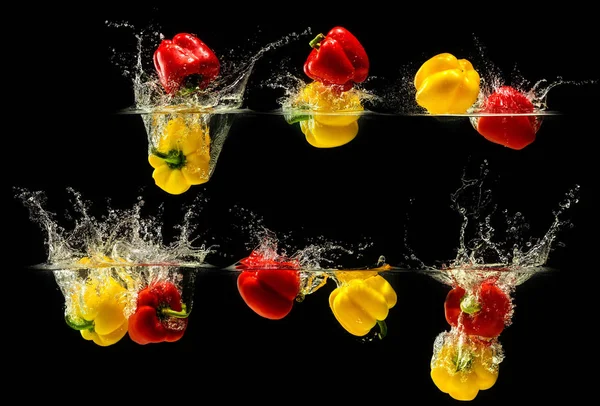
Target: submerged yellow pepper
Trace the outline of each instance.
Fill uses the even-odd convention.
[[[128,298],[128,290],[116,280],[107,270],[97,269],[80,284],[75,285],[70,296],[70,304],[67,308],[65,319],[68,325],[75,330],[79,330],[83,338],[101,346],[110,346],[121,340],[128,332],[128,319],[125,313],[125,309]],[[85,257],[78,262],[82,264],[92,263],[90,258]]]
[[[308,84],[301,90],[293,103],[293,108],[307,111],[306,115],[295,116],[289,123],[300,121],[300,128],[309,144],[318,148],[329,148],[338,147],[348,143],[355,138],[359,131],[358,120],[363,109],[360,94],[355,88],[342,92],[317,81]]]
[[[201,123],[186,123],[182,117],[176,117],[168,122],[156,146],[149,156],[149,163],[154,168],[153,175],[156,185],[168,193],[176,195],[186,192],[193,185],[198,185],[207,182],[209,178],[210,150],[210,139],[207,127]]]
[[[441,53],[429,59],[420,67],[415,76],[414,83],[416,90],[416,101],[418,105],[424,108],[431,114],[464,114],[474,104],[478,97],[480,88],[480,76],[467,59],[457,59],[454,55],[447,53]]]
[[[454,400],[468,401],[473,400],[480,390],[486,390],[492,387],[497,381],[499,368],[498,363],[494,363],[494,347],[487,344],[479,344],[459,342],[446,342],[432,358],[431,369],[431,377],[436,386],[444,393],[448,393]]]
[[[375,325],[379,323],[381,330],[381,336],[385,335],[386,330],[385,323],[389,310],[397,303],[397,296],[395,291],[388,281],[378,274],[372,275],[362,274],[353,279],[349,279],[346,271],[343,283],[331,292],[329,299],[330,307],[335,317],[345,330],[356,336],[363,336],[370,332]]]

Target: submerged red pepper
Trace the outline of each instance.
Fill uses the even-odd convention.
[[[484,138],[494,143],[502,145],[515,150],[520,150],[534,142],[536,135],[541,123],[538,117],[531,115],[510,115],[514,114],[533,113],[535,109],[533,103],[522,93],[516,89],[510,86],[502,86],[497,89],[484,101],[480,112],[484,113],[501,114],[501,116],[483,116],[478,118],[476,129]]]
[[[354,84],[365,81],[368,75],[370,65],[368,57],[362,45],[354,35],[345,28],[337,26],[330,30],[326,35],[318,34],[310,43],[312,50],[304,64],[304,71],[307,76],[326,85],[336,85],[341,87],[342,91],[349,90]]]
[[[256,252],[252,252],[250,256],[241,260],[239,268],[243,269],[237,280],[238,291],[246,304],[257,314],[268,319],[277,320],[286,317],[290,312],[300,289],[300,276],[298,270],[299,264],[294,261],[279,261],[268,259]]]
[[[220,73],[220,62],[214,53],[207,45],[194,35],[187,33],[179,33],[170,40],[166,39],[161,42],[154,54],[153,60],[160,82],[168,94],[174,94],[194,77],[197,81],[197,86],[201,89],[206,87]]]
[[[165,281],[159,281],[151,284],[138,293],[137,306],[134,314],[129,317],[129,335],[132,340],[139,344],[143,344],[165,342],[174,342],[180,339],[183,335],[187,327],[189,313],[186,312],[186,308],[182,301],[180,290],[173,283]]]
[[[505,327],[509,320],[512,305],[509,296],[493,282],[485,282],[480,285],[472,292],[468,292],[462,287],[458,286],[453,288],[448,294],[444,304],[446,321],[452,326],[462,328],[466,334],[478,336],[486,338],[493,338],[499,336]]]

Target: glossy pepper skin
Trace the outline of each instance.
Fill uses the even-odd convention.
[[[432,359],[430,377],[439,390],[450,395],[453,399],[461,401],[470,401],[476,398],[480,390],[487,390],[494,386],[498,378],[499,367],[493,360],[493,349],[489,346],[481,346],[467,345],[454,342],[446,342]]]
[[[452,326],[461,328],[468,335],[472,335],[487,338],[493,338],[499,336],[507,324],[510,320],[512,305],[509,295],[492,282],[484,282],[477,287],[474,291],[468,292],[462,287],[458,286],[454,287],[447,295],[444,305],[446,321]]]
[[[418,105],[424,108],[431,114],[464,114],[477,101],[480,89],[480,76],[471,63],[465,59],[458,59],[450,53],[441,53],[431,58],[421,65],[414,78],[414,85],[416,89],[416,101]]]
[[[500,114],[502,116],[486,116],[478,117],[476,123],[476,129],[483,137],[492,142],[516,150],[521,150],[535,141],[537,132],[541,124],[540,118],[532,115],[521,116],[509,115],[512,113],[533,113],[535,109],[533,104],[523,93],[511,86],[501,86],[488,96],[484,101],[480,110],[481,113],[485,113]]]
[[[292,261],[278,261],[265,258],[257,252],[252,252],[250,256],[241,260],[238,268],[242,270],[237,279],[237,287],[241,297],[251,310],[262,317],[273,320],[283,319],[291,312],[294,302],[300,291],[300,283],[299,264]]]
[[[65,320],[70,327],[79,331],[84,339],[91,341],[100,346],[109,346],[119,342],[128,332],[128,320],[125,314],[125,307],[127,303],[128,295],[128,290],[115,279],[107,274],[102,272],[86,279],[85,283],[75,289],[70,298],[71,307],[65,315]]]
[[[346,331],[355,336],[366,336],[378,323],[382,331],[382,337],[386,334],[385,321],[391,308],[395,306],[397,299],[396,292],[387,280],[380,275],[365,276],[361,275],[342,283],[330,293],[329,300],[329,305],[336,319]]]
[[[340,87],[340,90],[345,91],[351,88],[354,84],[365,81],[368,76],[370,64],[368,56],[363,46],[355,36],[343,27],[338,26],[331,29],[326,35],[318,34],[310,43],[312,50],[304,64],[304,72],[309,78],[327,85]]]
[[[359,130],[358,121],[360,113],[364,110],[359,92],[353,89],[341,93],[321,82],[315,81],[308,84],[301,89],[293,103],[293,109],[306,110],[306,114],[302,114],[293,118],[290,123],[299,121],[301,130],[309,144],[317,148],[334,148],[347,144],[355,138]]]
[[[154,66],[158,74],[159,80],[167,94],[174,94],[184,86],[187,80],[195,76],[198,81],[198,88],[203,89],[220,74],[220,62],[212,50],[195,35],[187,33],[179,33],[171,39],[164,39],[155,51],[153,57]]]
[[[142,345],[151,343],[174,342],[182,338],[187,328],[189,315],[182,300],[180,291],[173,283],[166,281],[156,281],[138,292],[135,312],[129,318],[129,335],[132,341]]]
[[[209,180],[210,160],[210,138],[207,127],[198,122],[187,122],[179,115],[168,122],[157,144],[152,150],[148,158],[150,165],[154,168],[152,176],[156,185],[169,194],[178,195],[188,191],[191,186],[205,183]]]

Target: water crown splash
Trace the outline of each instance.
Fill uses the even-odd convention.
[[[534,275],[536,270],[544,270],[559,232],[570,225],[570,221],[563,218],[570,207],[579,201],[579,184],[567,192],[564,201],[560,202],[558,209],[553,212],[554,217],[551,225],[543,236],[527,238],[527,231],[531,228],[520,211],[510,215],[506,209],[502,211],[502,223],[506,226],[505,230],[497,229],[495,224],[496,206],[492,201],[491,191],[483,186],[489,171],[485,160],[478,178],[469,178],[464,174],[459,188],[452,196],[452,206],[462,217],[457,255],[450,263],[441,267],[440,281],[452,285],[457,284],[467,286],[479,283],[483,277],[499,276],[501,281],[512,288],[523,283]],[[503,237],[498,241],[497,233]]]

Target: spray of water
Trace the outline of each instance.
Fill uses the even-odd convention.
[[[119,29],[127,29],[136,39],[136,53],[126,52],[117,53],[113,48],[113,62],[118,65],[125,77],[129,78],[132,82],[135,99],[134,111],[139,113],[163,111],[186,111],[190,109],[200,109],[209,111],[234,110],[242,107],[246,85],[256,63],[266,54],[290,43],[305,35],[310,29],[302,33],[293,32],[275,41],[262,45],[259,50],[250,52],[241,49],[238,43],[237,49],[231,48],[221,53],[215,50],[221,65],[221,71],[218,77],[202,91],[183,95],[168,95],[163,91],[152,63],[152,56],[154,51],[165,37],[161,32],[159,27],[152,26],[138,31],[132,24],[125,22],[106,22],[107,26]]]
[[[246,250],[260,254],[262,259],[280,261],[292,261],[298,264],[300,269],[311,272],[348,268],[348,262],[366,260],[370,266],[377,261],[377,257],[373,258],[369,250],[375,247],[373,242],[369,240],[354,242],[344,242],[331,240],[323,236],[309,237],[293,232],[276,232],[270,229],[264,224],[264,220],[255,213],[243,208],[235,207],[229,211],[233,211],[238,219],[234,223],[245,242]]]
[[[483,162],[478,177],[472,178],[464,174],[459,188],[451,197],[452,207],[462,218],[459,236],[459,242],[456,257],[447,264],[443,265],[435,276],[441,281],[450,285],[458,284],[464,287],[474,286],[489,277],[497,278],[499,284],[504,285],[509,290],[531,278],[538,271],[544,270],[559,233],[572,224],[566,217],[567,210],[579,200],[579,185],[576,185],[566,193],[564,201],[559,203],[559,208],[553,212],[554,219],[545,234],[538,238],[528,237],[529,225],[520,211],[512,214],[505,210],[499,212],[493,201],[491,190],[485,187],[485,181],[489,172],[487,160]],[[497,223],[503,225],[506,229],[497,229]],[[502,238],[498,239],[496,234],[501,234]],[[499,222],[498,212],[501,216]]]
[[[200,266],[215,247],[194,246],[196,229],[194,225],[203,198],[199,197],[184,212],[182,222],[173,227],[173,238],[164,238],[161,218],[162,207],[158,208],[158,215],[149,215],[144,212],[145,203],[140,197],[132,208],[124,209],[111,208],[109,201],[106,213],[98,217],[93,215],[94,208],[92,203],[83,199],[81,194],[69,188],[71,210],[61,217],[46,209],[46,197],[43,192],[17,189],[16,197],[29,209],[30,219],[46,231],[47,261],[38,267],[52,272],[65,300],[65,317],[72,322],[78,318],[79,309],[84,308],[86,299],[91,294],[102,295],[116,285],[120,286],[119,302],[123,304],[124,317],[129,317],[136,309],[137,293],[144,287],[158,281],[169,281],[177,287],[188,310],[192,308],[195,279]]]
[[[500,86],[509,85],[523,93],[534,105],[536,114],[542,115],[548,112],[547,97],[550,90],[562,85],[574,85],[578,86],[597,83],[597,80],[585,80],[573,81],[558,77],[554,80],[543,79],[533,82],[523,76],[516,66],[510,75],[506,75],[488,56],[486,47],[477,36],[473,36],[474,50],[465,54],[455,55],[459,58],[469,60],[480,75],[480,91],[477,100],[467,113],[472,114],[477,114],[484,100]],[[386,109],[396,113],[409,115],[425,113],[424,109],[416,104],[415,97],[414,76],[425,59],[421,61],[413,61],[402,66],[399,72],[399,79],[381,89],[379,97]]]
[[[235,213],[239,220],[233,222],[242,234],[245,242],[246,249],[262,258],[267,264],[271,261],[297,264],[301,284],[297,301],[303,301],[306,297],[322,287],[331,279],[335,281],[339,269],[354,273],[363,269],[368,269],[385,266],[385,259],[382,255],[378,257],[373,253],[374,243],[369,240],[354,242],[343,242],[330,240],[323,236],[309,237],[292,232],[275,232],[265,226],[263,219],[247,209],[236,207],[230,210]]]
[[[96,266],[114,266],[115,262],[132,266],[147,264],[171,264],[181,266],[200,266],[213,248],[202,245],[195,247],[194,243],[198,237],[193,235],[197,231],[194,223],[203,199],[199,197],[186,209],[181,223],[173,227],[175,236],[168,241],[163,237],[162,206],[158,207],[156,215],[144,215],[144,200],[140,197],[132,208],[124,209],[111,208],[109,200],[106,213],[99,217],[92,215],[93,205],[73,189],[68,188],[72,210],[62,218],[46,209],[46,197],[43,192],[17,189],[16,196],[29,209],[30,219],[46,230],[47,266],[53,269],[69,269],[89,267],[91,265],[81,266],[81,258],[93,258]],[[61,225],[68,222],[72,224],[71,228]]]
[[[148,153],[152,154],[157,149],[161,139],[168,137],[166,128],[176,120],[184,122],[187,129],[201,129],[207,136],[201,147],[200,155],[208,153],[209,157],[207,168],[201,167],[191,169],[200,174],[202,179],[208,181],[213,173],[236,115],[243,105],[247,85],[255,64],[266,54],[298,38],[303,34],[291,33],[278,40],[262,46],[258,51],[251,53],[242,53],[238,50],[230,49],[224,54],[219,55],[221,70],[216,79],[208,84],[207,88],[189,93],[170,95],[163,90],[152,62],[154,51],[165,37],[157,27],[150,27],[138,32],[130,23],[106,23],[109,27],[128,30],[136,40],[136,50],[134,54],[123,53],[119,55],[113,50],[113,57],[125,76],[132,81],[135,102],[133,107],[123,111],[129,113],[140,114],[145,127],[148,139]]]
[[[500,86],[508,85],[513,87],[523,93],[533,104],[537,112],[542,112],[548,110],[547,98],[549,91],[558,86],[569,85],[573,85],[578,86],[597,83],[597,80],[583,80],[577,81],[569,80],[559,77],[551,81],[547,79],[540,79],[534,82],[524,77],[515,65],[510,75],[505,74],[487,55],[487,49],[476,36],[474,38],[475,46],[478,52],[478,56],[475,62],[478,67],[481,78],[481,87],[478,99],[472,108],[472,112],[477,112],[485,99]]]

